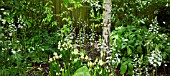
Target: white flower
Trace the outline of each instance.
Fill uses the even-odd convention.
[[[89,63],[88,61],[88,66],[93,66],[94,64],[94,63],[90,61]]]
[[[117,52],[116,54],[115,54],[117,58],[118,56]]]
[[[155,60],[154,58],[154,62],[157,62],[156,58]]]
[[[152,24],[150,24],[150,27],[152,27]]]
[[[58,55],[55,51],[53,54],[53,55],[57,56]]]
[[[58,48],[60,51],[61,46],[61,42],[59,40],[58,44]]]
[[[153,60],[155,56],[155,54],[152,54],[152,57],[148,57],[152,60]]]
[[[164,64],[164,66],[167,66],[167,64]]]
[[[104,55],[104,54],[101,50],[100,55],[102,58]]]
[[[78,49],[74,49],[73,53],[72,51],[71,53],[77,55],[75,54],[79,54],[79,50]]]
[[[71,56],[70,59],[71,60],[72,60]]]
[[[11,52],[14,54],[16,54],[16,51],[14,51],[13,48]]]
[[[7,61],[9,61],[9,58],[7,58]]]
[[[150,58],[149,60],[149,63],[152,64],[153,64],[153,62]]]
[[[107,60],[112,58],[112,56],[108,57],[106,57]]]
[[[168,7],[169,6],[168,3],[164,6]]]
[[[115,63],[114,59],[113,61],[112,59],[112,63]]]
[[[124,41],[128,41],[128,39],[124,39]]]
[[[21,41],[18,40],[15,42],[19,43]]]
[[[100,66],[101,66],[105,63],[101,60],[98,61],[100,62],[98,62]]]
[[[96,58],[94,63],[97,63],[98,62],[98,58]]]
[[[78,58],[77,58],[73,60],[75,61],[73,62],[77,62],[78,60]]]
[[[2,24],[5,24],[6,22],[6,20],[4,19],[2,19]]]
[[[123,27],[118,27],[118,29],[121,29]]]
[[[161,67],[161,62],[157,62],[159,67],[160,65]]]
[[[118,63],[120,63],[120,58],[117,58]]]
[[[23,25],[22,27],[19,23],[18,28],[23,28]]]
[[[62,68],[59,70],[63,72],[65,70]]]
[[[32,46],[32,50],[35,50],[34,46],[33,48]]]
[[[61,74],[56,72],[56,76],[61,76],[59,75]]]
[[[84,53],[79,54],[82,56],[79,58],[84,59]]]
[[[18,53],[19,52],[22,50],[18,49]]]
[[[158,65],[154,64],[152,65],[155,67]]]
[[[88,56],[86,54],[85,59],[88,60]]]
[[[49,62],[52,62],[53,60],[53,58],[49,58]]]
[[[43,51],[44,51],[43,47],[42,50]]]
[[[62,58],[62,54],[60,54],[58,58]]]
[[[108,61],[107,59],[106,63],[110,63],[109,59]]]
[[[98,73],[101,74],[102,74],[102,70]]]
[[[57,59],[58,59],[62,58],[62,54],[59,55],[55,52],[53,53],[54,57],[52,58]]]
[[[2,8],[0,10],[2,10],[2,11],[6,9]]]
[[[162,61],[162,56],[160,56],[159,58],[158,56],[158,61]]]

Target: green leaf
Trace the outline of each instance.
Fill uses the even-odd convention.
[[[128,63],[128,74],[133,75],[133,65],[130,63]]]
[[[142,41],[143,39],[141,35],[137,35],[138,40]]]
[[[130,55],[132,54],[132,51],[130,47],[127,47],[127,54]]]
[[[130,34],[132,35],[129,35],[129,39],[132,40],[133,39],[135,35],[134,34]]]
[[[29,28],[31,27],[31,23],[27,21],[24,23],[28,25],[28,29]]]
[[[120,74],[124,74],[126,72],[127,68],[127,65],[124,61],[122,64],[121,62],[120,73]]]
[[[121,39],[116,39],[117,49],[121,49]]]
[[[167,47],[165,50],[165,52],[170,53],[170,47]]]
[[[76,72],[72,75],[75,76],[90,76],[88,69],[86,66],[84,66],[80,68],[76,70]]]
[[[128,42],[129,45],[134,45],[134,40],[131,40],[129,41]]]
[[[164,60],[165,59],[167,58],[167,53],[166,52],[162,52],[162,56]]]
[[[126,61],[128,59],[126,57],[122,57],[122,61]]]
[[[142,53],[142,47],[140,46],[137,47],[137,52],[140,53]]]

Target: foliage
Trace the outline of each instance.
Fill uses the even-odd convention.
[[[150,0],[146,1],[142,0],[125,0],[127,1],[119,0],[114,0],[112,4],[113,4],[112,7],[113,7],[112,12],[112,19],[113,25],[114,27],[123,26],[129,25],[146,26],[148,27],[152,22],[151,20],[155,18],[157,15],[160,8],[165,6],[167,2],[163,0]]]
[[[29,75],[28,73],[32,72],[32,69],[34,72],[34,67],[40,67],[39,64],[46,64],[47,61],[49,56],[52,51],[56,50],[56,45],[58,42],[59,38],[57,32],[59,31],[54,30],[52,30],[56,28],[57,22],[53,19],[54,13],[53,15],[52,10],[51,1],[48,0],[44,1],[40,1],[32,0],[28,1],[24,0],[18,1],[9,0],[5,1],[1,1],[0,10],[0,25],[1,30],[0,35],[1,35],[0,42],[1,40],[0,47],[1,51],[0,52],[0,56],[1,56],[0,60],[2,61],[0,64],[1,69],[0,74],[1,75]],[[42,73],[42,70],[37,70],[41,73]],[[38,71],[37,74],[39,74]]]
[[[155,68],[149,69],[151,65],[156,68],[162,64],[163,62],[167,61],[167,57],[169,57],[169,54],[167,50],[169,46],[169,38],[167,34],[161,34],[160,28],[161,29],[163,28],[158,24],[157,20],[158,10],[159,12],[163,6],[164,8],[166,4],[169,4],[165,1],[163,1],[159,0],[150,2],[151,1],[141,1],[143,0],[135,1],[136,0],[126,1],[117,0],[113,1],[113,7],[112,11],[113,11],[112,19],[113,25],[111,26],[115,28],[116,29],[112,31],[111,40],[111,49],[113,53],[112,63],[113,63],[113,69],[118,68],[120,69],[120,73],[123,74],[137,75],[141,75],[143,74],[148,75],[148,71],[152,70]]]
[[[86,66],[84,66],[80,68],[76,70],[76,71],[73,76],[90,76],[88,69]]]
[[[83,0],[84,2],[81,0],[62,0],[61,7],[67,9],[58,14],[53,14],[53,4],[51,0],[21,0],[19,1],[9,0],[1,1],[0,2],[0,50],[1,48],[0,54],[1,58],[0,59],[0,75],[6,75],[4,76],[13,75],[46,75],[53,76],[57,75],[64,76],[68,76],[80,74],[85,73],[89,76],[89,74],[93,76],[107,76],[120,75],[116,73],[117,69],[120,70],[120,74],[129,75],[148,75],[149,71],[154,70],[158,67],[166,63],[163,62],[170,60],[170,46],[170,39],[167,34],[163,34],[159,32],[160,27],[157,23],[157,18],[155,14],[158,12],[157,8],[151,8],[158,4],[161,7],[167,3],[162,0],[157,0],[152,2],[148,1],[134,0],[128,1],[117,0],[113,0],[112,19],[113,25],[111,26],[116,26],[112,32],[110,40],[110,49],[112,56],[105,58],[107,52],[101,51],[103,48],[101,43],[102,41],[102,37],[95,38],[96,32],[97,30],[101,30],[102,20],[102,0]],[[75,9],[80,8],[83,4],[81,3],[85,3],[90,4],[91,10],[89,21],[93,22],[89,24],[82,21],[80,17],[77,22],[75,27],[74,24],[74,18],[67,16],[69,13]],[[61,25],[57,22],[55,17],[62,18],[61,20],[66,24]],[[111,64],[112,65],[106,68],[107,64]],[[73,4],[73,7],[68,6]],[[81,27],[78,25],[82,25]]]
[[[168,52],[165,50],[170,46],[166,44],[170,42],[166,39],[168,39],[168,36],[164,34],[160,34],[155,30],[155,26],[153,29],[154,24],[150,29],[152,29],[152,31],[147,29],[146,27],[143,27],[131,26],[130,25],[126,27],[120,27],[116,28],[116,30],[112,32],[111,37],[111,45],[113,49],[113,55],[116,59],[117,57],[120,58],[120,73],[123,74],[129,74],[131,75],[136,74],[134,75],[138,74],[142,75],[142,73],[147,75],[148,71],[144,69],[149,69],[150,67],[148,66],[153,65],[151,66],[156,67],[161,66],[161,62],[162,64],[166,59],[167,56],[169,56]],[[116,57],[115,54],[118,54],[118,56]],[[151,68],[150,70],[152,70]],[[154,30],[156,31],[153,31]],[[146,68],[147,67],[149,68]],[[143,71],[145,72],[142,72]]]

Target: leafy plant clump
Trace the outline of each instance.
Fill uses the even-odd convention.
[[[120,70],[120,74],[139,75],[149,75],[149,72],[157,67],[161,66],[162,63],[166,60],[170,53],[165,50],[168,49],[169,46],[168,36],[164,34],[160,34],[157,32],[151,31],[151,29],[154,30],[155,30],[155,26],[152,26],[149,30],[145,27],[129,26],[126,27],[119,27],[114,30],[116,31],[112,31],[111,38],[111,43],[114,60],[118,58],[120,59],[120,62],[113,61],[114,64],[117,63],[121,66],[117,68],[121,69]],[[150,69],[152,65],[152,67],[154,68]],[[156,30],[158,28],[157,26]]]
[[[39,74],[43,74],[44,70],[49,70],[47,69],[43,69],[47,67],[43,67],[40,65],[48,65],[48,59],[52,52],[52,51],[56,50],[56,45],[60,39],[57,33],[59,32],[56,30],[52,30],[57,28],[57,21],[53,18],[54,16],[52,9],[53,7],[51,6],[52,2],[49,0],[40,1],[32,0],[28,1],[24,0],[18,1],[6,0],[8,1],[0,1],[0,50],[1,48],[0,54],[1,58],[0,59],[1,60],[0,65],[0,75],[6,75],[4,76],[13,75],[28,75],[33,74],[37,75]]]

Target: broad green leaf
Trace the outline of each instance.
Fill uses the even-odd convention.
[[[167,53],[166,52],[162,52],[162,56],[164,60],[165,59],[167,58]]]
[[[134,40],[131,40],[129,41],[128,42],[129,45],[134,45]]]
[[[132,61],[133,59],[132,58],[128,58],[126,61],[128,62],[126,63],[134,63]]]
[[[120,42],[121,44],[121,39],[116,39],[117,49],[121,49],[121,45]]]
[[[142,36],[141,35],[137,35],[138,40],[142,41]]]
[[[128,63],[128,74],[132,75],[133,73],[133,65],[130,63]]]
[[[133,39],[135,35],[133,34],[131,35],[129,35],[129,39],[132,40]]]
[[[140,46],[137,47],[137,52],[140,53],[142,53],[142,47]]]
[[[128,59],[126,57],[122,57],[122,61],[126,61]]]
[[[120,73],[121,74],[127,73],[126,72],[127,68],[127,64],[124,62],[122,64],[121,62]]]
[[[170,53],[170,47],[167,47],[165,50],[165,52]]]
[[[132,54],[132,52],[131,48],[127,47],[127,54],[130,55]]]
[[[80,68],[76,70],[76,72],[72,75],[75,76],[90,76],[88,69],[86,66],[84,66]]]
[[[126,48],[126,44],[122,44],[121,49],[122,49]]]

